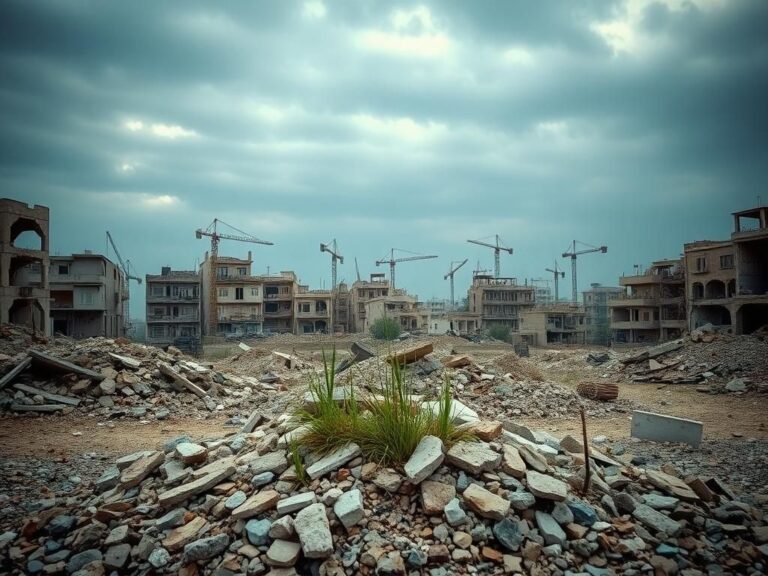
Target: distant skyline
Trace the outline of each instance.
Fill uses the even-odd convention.
[[[449,297],[449,281],[442,279],[453,261],[470,259],[456,276],[456,298],[464,297],[475,265],[492,270],[493,251],[465,242],[499,234],[515,254],[501,256],[502,276],[545,279],[556,260],[565,273],[560,297],[570,294],[570,262],[560,256],[573,240],[608,246],[608,253],[579,257],[579,292],[594,282],[616,286],[619,276],[659,259],[678,257],[686,241],[729,238],[732,213],[768,200],[766,145],[768,130],[768,2],[761,0],[632,0],[534,3],[505,1],[383,2],[368,1],[245,2],[35,2],[8,0],[0,6],[0,196],[50,206],[51,254],[106,250],[106,229],[139,276],[159,273],[162,266],[193,270],[210,245],[193,234],[217,218],[276,245],[264,246],[222,241],[219,254],[243,257],[252,250],[256,274],[291,269],[311,288],[330,287],[330,257],[318,248],[336,238],[345,260],[338,278],[353,282],[356,256],[363,276],[389,269],[373,265],[394,247],[440,258],[397,265],[397,284],[424,299]],[[144,286],[131,285],[131,314],[143,318]]]

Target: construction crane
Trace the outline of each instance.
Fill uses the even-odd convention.
[[[448,273],[444,275],[444,279],[448,279],[450,276],[450,284],[451,306],[452,311],[455,309],[454,288],[454,275],[463,265],[467,263],[468,259],[465,259],[458,264],[455,268],[454,266],[458,261],[451,262],[451,268]]]
[[[500,237],[495,234],[495,244],[491,244],[480,240],[466,240],[470,243],[494,249],[495,257],[495,266],[494,270],[495,278],[499,278],[500,274],[500,254],[502,251],[507,252],[511,255],[513,252],[512,248],[502,246]]]
[[[217,331],[218,320],[217,301],[217,269],[218,247],[220,240],[225,239],[244,242],[267,245],[273,245],[272,242],[259,239],[218,219],[214,219],[212,223],[205,229],[197,229],[195,233],[197,240],[206,237],[210,237],[211,241],[209,279],[209,331],[211,335],[215,335]],[[217,227],[221,224],[239,233],[238,235],[233,234],[219,233]]]
[[[568,250],[562,254],[562,258],[571,257],[572,279],[572,301],[573,305],[578,305],[577,286],[577,257],[584,254],[600,252],[601,253],[607,253],[607,246],[602,246],[598,247],[574,240]],[[582,250],[577,250],[577,244],[587,247]]]
[[[408,252],[408,251],[392,248],[390,251],[390,257],[381,259],[376,261],[376,266],[384,264],[389,264],[390,268],[390,286],[391,290],[394,290],[396,286],[395,281],[395,267],[397,263],[404,262],[437,258],[439,256],[433,255],[416,255],[408,257],[396,258],[394,254],[396,250],[400,252]]]
[[[124,262],[114,241],[109,231],[106,231],[106,237],[113,250],[123,277],[123,293],[125,296],[123,307],[123,321],[125,334],[127,335],[131,328],[129,308],[130,298],[130,280],[135,280],[140,286],[142,282],[141,278],[131,274],[130,269],[130,262]]]
[[[554,302],[556,305],[559,301],[559,278],[564,278],[566,272],[559,270],[558,265],[556,260],[553,269],[546,268],[545,270],[553,274],[554,276],[554,288],[555,292],[554,297]]]
[[[337,262],[343,264],[344,258],[338,252],[337,244],[334,238],[330,244],[320,243],[320,252],[327,252],[331,255],[332,261],[332,290],[335,291],[337,287]]]

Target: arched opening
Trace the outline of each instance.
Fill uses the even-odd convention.
[[[768,305],[764,304],[745,304],[737,311],[738,327],[738,332],[742,334],[750,334],[761,328],[768,326]]]
[[[736,281],[735,279],[731,279],[727,284],[726,292],[728,298],[735,296],[736,292]]]
[[[315,331],[317,332],[326,333],[327,331],[327,325],[326,321],[322,320],[319,320],[315,322]]]
[[[15,299],[9,310],[9,321],[11,324],[22,325],[38,331],[43,331],[45,326],[44,321],[44,311],[41,305],[36,301],[28,299]]]
[[[697,306],[692,310],[693,327],[697,328],[706,324],[711,324],[715,326],[731,326],[731,315],[728,309],[723,306]]]
[[[14,247],[33,250],[48,250],[45,236],[42,229],[36,221],[26,218],[18,218],[11,226],[11,242]]]
[[[695,300],[702,299],[704,296],[704,288],[703,284],[699,282],[695,282],[692,286],[692,299]]]
[[[708,282],[705,289],[705,299],[720,299],[725,298],[726,292],[726,288],[724,282],[717,280],[713,280]]]

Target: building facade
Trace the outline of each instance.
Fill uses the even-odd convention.
[[[101,336],[110,338],[125,337],[126,320],[125,315],[125,305],[128,299],[127,280],[117,266],[105,256],[87,251],[81,254],[51,257],[49,274],[52,330],[54,334],[58,333],[75,338],[83,338]]]
[[[587,344],[604,345],[609,345],[611,340],[611,317],[609,303],[620,298],[625,293],[625,289],[620,287],[604,286],[598,283],[592,283],[590,289],[582,292],[585,315],[585,322],[587,330],[586,339]]]
[[[404,294],[394,294],[375,298],[365,302],[365,321],[364,328],[366,332],[370,330],[371,326],[378,320],[385,317],[391,318],[397,321],[402,331],[411,332],[428,332],[430,314],[429,309],[421,305],[417,298]]]
[[[685,245],[686,289],[688,308],[688,328],[692,330],[706,324],[711,324],[720,329],[739,334],[748,334],[768,324],[768,207],[762,206],[748,210],[733,213],[734,230],[729,241],[699,241]]]
[[[332,326],[334,295],[332,291],[324,290],[311,290],[306,286],[300,285],[294,299],[294,309],[295,325],[293,330],[295,334],[310,334],[314,333],[329,334]]]
[[[372,273],[369,280],[365,281],[359,280],[353,283],[350,290],[349,307],[349,331],[354,333],[366,331],[366,303],[374,298],[378,298],[389,295],[390,291],[390,285],[384,274],[380,273]]]
[[[475,275],[468,292],[469,312],[481,316],[481,329],[486,330],[494,326],[504,326],[514,332],[520,330],[520,317],[524,311],[532,309],[536,305],[534,287],[529,285],[519,285],[514,277],[498,278],[487,275]]]
[[[201,295],[200,274],[194,271],[174,271],[169,267],[163,267],[160,275],[146,275],[146,340],[149,344],[161,347],[171,345],[187,350],[195,350],[199,348],[201,333]]]
[[[0,199],[0,324],[5,323],[23,325],[46,334],[50,334],[49,250],[49,210],[46,206],[32,205],[9,199]]]
[[[269,276],[261,277],[264,288],[264,330],[273,333],[288,333],[293,332],[295,319],[293,301],[298,288],[296,275],[290,271],[282,271],[279,276]],[[328,317],[324,321],[329,322]]]
[[[519,334],[530,344],[536,346],[561,345],[565,344],[572,345],[584,345],[586,341],[586,332],[585,313],[584,309],[564,303],[539,306],[521,313]]]
[[[685,279],[683,260],[662,260],[653,263],[643,274],[621,277],[619,283],[627,291],[617,299],[610,301],[612,341],[617,344],[646,344],[662,342],[680,337],[686,328]]]

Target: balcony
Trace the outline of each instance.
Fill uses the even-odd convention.
[[[195,323],[199,321],[199,317],[196,313],[192,315],[153,315],[147,316],[147,323],[156,322],[195,322]]]
[[[297,311],[296,316],[298,318],[329,318],[329,310],[324,310],[322,311],[313,311],[305,312]]]
[[[95,274],[70,274],[66,275],[54,274],[49,275],[49,284],[59,283],[60,284],[70,284],[93,285],[102,285],[106,283],[106,276]]]
[[[263,315],[264,318],[288,318],[292,317],[292,310],[288,309],[289,310],[282,310],[270,312],[266,310]]]
[[[608,306],[613,308],[620,307],[620,308],[627,307],[657,307],[661,304],[659,298],[654,298],[631,296],[623,296],[619,298],[609,302]]]
[[[633,329],[637,330],[650,329],[659,329],[660,325],[659,321],[612,321],[610,324],[611,329],[615,330],[622,329]]]
[[[151,295],[146,298],[147,303],[173,302],[176,303],[180,302],[187,303],[195,303],[199,302],[199,296],[175,296],[155,295]]]
[[[218,320],[220,323],[237,322],[262,322],[264,317],[262,315],[250,314],[252,315],[240,314],[232,314],[230,315],[220,315]]]
[[[264,294],[264,300],[276,301],[277,300],[292,300],[294,296],[290,293],[286,293],[282,294]]]
[[[74,308],[73,302],[57,302],[56,300],[52,300],[50,306],[51,310],[70,310]]]

